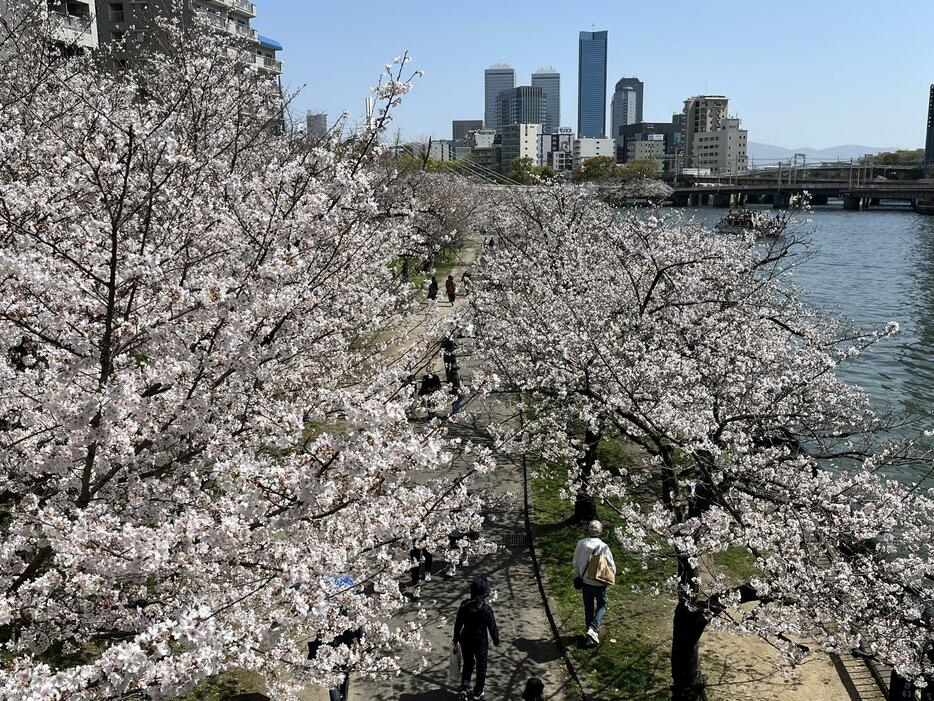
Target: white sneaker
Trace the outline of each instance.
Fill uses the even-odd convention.
[[[423,576],[423,580],[427,582],[427,581],[431,581],[432,577],[430,572],[425,572]]]
[[[586,634],[595,644],[599,644],[599,637],[597,631],[593,629],[588,627]]]

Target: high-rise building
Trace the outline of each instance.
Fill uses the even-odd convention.
[[[282,62],[277,56],[283,47],[277,41],[261,35],[251,26],[251,20],[256,17],[256,5],[246,0],[182,0],[183,22],[194,20],[204,26],[230,38],[232,45],[240,49],[243,62],[252,69],[274,76],[282,74]],[[158,29],[159,18],[175,14],[177,6],[173,0],[150,0],[144,3],[137,0],[98,0],[97,27],[101,42],[126,40],[128,52],[132,53],[133,47],[151,44]]]
[[[712,132],[717,130],[722,120],[728,116],[728,97],[716,95],[693,96],[684,102],[684,134],[683,143],[686,160],[685,165],[689,167],[698,167],[695,162],[695,145],[696,135],[702,132]]]
[[[531,85],[541,87],[545,101],[545,113],[542,125],[544,134],[556,134],[560,126],[561,113],[560,108],[560,74],[552,68],[541,68],[531,76]]]
[[[483,129],[483,120],[452,120],[452,140],[455,146],[465,146],[468,132]]]
[[[923,173],[925,178],[929,177],[934,171],[934,84],[931,84],[929,94],[929,105],[925,149]]]
[[[310,139],[315,139],[324,136],[327,132],[327,114],[320,112],[313,112],[309,111],[306,116],[306,136]]]
[[[606,134],[606,94],[607,72],[607,50],[608,34],[606,30],[598,32],[580,32],[579,39],[578,123],[578,136],[582,138],[604,138]]]
[[[643,109],[644,85],[642,81],[637,78],[623,78],[616,83],[614,94],[611,103],[611,138],[617,139],[620,127],[643,122]]]
[[[538,86],[521,86],[501,92],[499,96],[499,128],[514,124],[538,124],[540,128],[545,123],[546,109],[546,103],[542,88]]]
[[[495,129],[500,126],[499,117],[499,96],[503,91],[515,89],[515,71],[512,67],[505,64],[496,64],[485,70],[484,84],[485,100],[484,125],[486,128]]]

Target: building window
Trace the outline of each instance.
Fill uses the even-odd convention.
[[[108,8],[108,14],[110,22],[125,22],[125,16],[123,3],[118,3],[110,2]]]

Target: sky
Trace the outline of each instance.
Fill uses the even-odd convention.
[[[576,129],[578,31],[608,30],[608,109],[613,86],[620,77],[635,75],[645,82],[644,120],[667,122],[687,97],[698,94],[724,94],[730,99],[730,113],[741,118],[751,140],[791,148],[825,148],[844,144],[912,148],[924,146],[929,86],[934,80],[934,2],[930,0],[781,0],[707,0],[703,4],[686,0],[571,2],[508,0],[480,3],[417,0],[381,1],[257,0],[256,29],[284,44],[284,85],[299,92],[292,105],[302,115],[307,110],[327,112],[331,121],[345,111],[360,120],[368,94],[386,63],[407,50],[423,74],[395,114],[395,125],[404,139],[451,138],[452,119],[483,119],[483,71],[493,63],[508,63],[517,70],[517,85],[529,84],[532,71],[549,65],[561,72],[562,125]]]

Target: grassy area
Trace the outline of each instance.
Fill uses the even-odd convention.
[[[181,698],[181,701],[226,701],[240,694],[263,693],[265,689],[263,682],[257,675],[241,670],[236,670],[209,678],[197,686],[193,691]]]
[[[644,569],[639,561],[627,555],[618,543],[609,540],[618,569],[617,584],[608,591],[609,610],[601,626],[599,648],[586,645],[583,638],[584,628],[582,597],[573,587],[571,562],[577,541],[584,535],[583,527],[566,521],[574,506],[559,497],[566,476],[560,469],[532,479],[533,515],[537,551],[542,561],[549,593],[556,606],[568,647],[597,697],[610,701],[628,699],[669,700],[670,629],[675,603],[665,596],[655,596],[650,591],[674,573],[673,561],[659,561]],[[744,548],[733,548],[713,556],[713,566],[735,582],[745,581],[756,572],[754,560]],[[597,453],[601,464],[609,468],[631,464],[633,454],[626,444],[604,438]],[[622,521],[610,508],[598,506],[599,517],[608,531]],[[717,664],[717,654],[708,651],[706,664]]]
[[[632,585],[650,588],[670,576],[670,563],[663,563],[644,569],[635,559],[626,556],[619,546],[611,544],[618,570],[617,585],[608,591],[609,610],[600,628],[601,646],[591,647],[583,643],[584,624],[581,592],[573,588],[571,563],[576,543],[584,534],[582,527],[564,522],[573,507],[557,495],[563,482],[563,475],[539,476],[532,481],[536,546],[541,558],[549,592],[563,626],[568,647],[586,677],[589,687],[605,701],[641,699],[668,700],[670,628],[673,606],[666,598],[633,593]],[[620,521],[604,508],[599,515],[608,530]]]

